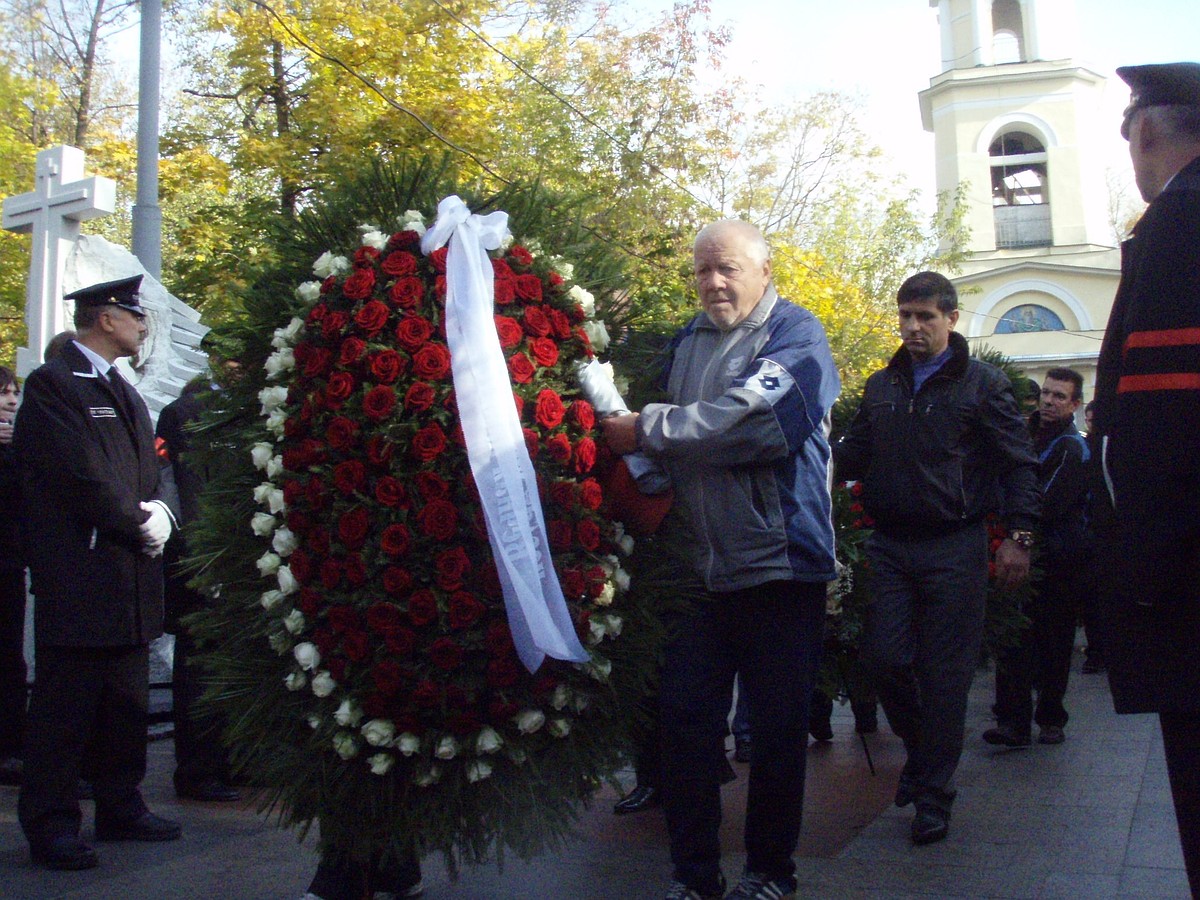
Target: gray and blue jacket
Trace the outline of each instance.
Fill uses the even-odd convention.
[[[829,581],[836,577],[830,489],[829,413],[841,386],[823,328],[810,312],[778,296],[770,286],[754,310],[737,327],[722,333],[703,312],[682,329],[673,340],[665,383],[674,403],[646,405],[638,422],[640,447],[666,467],[691,533],[695,566],[709,590],[727,592],[778,580]]]

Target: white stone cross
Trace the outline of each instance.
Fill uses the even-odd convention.
[[[46,342],[66,327],[66,308],[62,297],[63,272],[66,259],[80,235],[81,222],[112,213],[115,209],[115,181],[102,176],[84,177],[84,152],[78,148],[62,145],[38,152],[36,159],[36,184],[33,192],[7,198],[3,202],[3,228],[18,232],[32,232],[31,266],[27,285],[26,316],[28,347],[19,348],[16,361],[17,375],[23,378],[41,363]]]

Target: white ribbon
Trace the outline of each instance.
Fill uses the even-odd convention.
[[[506,212],[474,216],[460,198],[452,195],[439,202],[437,221],[421,240],[421,250],[427,255],[449,242],[447,265],[446,325],[456,397],[470,465],[482,502],[489,539],[501,581],[510,628],[518,656],[530,672],[536,671],[546,656],[580,663],[590,658],[576,635],[552,560],[534,473],[514,403],[510,379],[494,321],[494,274],[487,250],[498,248],[508,233]]]

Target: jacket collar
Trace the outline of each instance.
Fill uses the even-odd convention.
[[[744,320],[730,331],[743,328],[754,329],[759,327],[766,321],[779,298],[772,283],[768,285],[763,295]],[[706,313],[702,311],[697,318],[697,329],[719,330]]]
[[[952,351],[950,357],[934,377],[944,376],[959,379],[966,370],[970,356],[968,342],[958,333],[952,330],[949,335],[949,347]],[[905,346],[901,345],[889,362],[887,367],[893,374],[903,376],[910,385],[913,381],[912,360],[911,354]]]

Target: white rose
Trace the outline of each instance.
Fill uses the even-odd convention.
[[[292,609],[283,619],[283,625],[288,632],[294,635],[299,634],[303,629],[305,625],[305,618],[302,612],[297,609]]]
[[[260,390],[257,397],[261,404],[261,416],[268,416],[286,402],[288,389],[285,385],[266,387]]]
[[[260,470],[265,469],[268,463],[274,455],[274,448],[272,444],[267,442],[256,442],[251,449],[251,455],[254,466]]]
[[[295,289],[294,293],[297,299],[309,304],[315,303],[321,294],[321,282],[317,281],[308,281],[301,284]],[[300,321],[303,326],[302,320],[293,319],[293,321]]]
[[[267,537],[273,532],[277,521],[275,517],[265,512],[256,512],[253,516],[251,522],[251,527],[254,534],[261,537]]]
[[[284,680],[286,686],[289,691],[298,691],[304,688],[307,684],[307,676],[302,672],[293,672],[288,674]]]
[[[459,745],[455,738],[451,736],[444,736],[438,742],[435,748],[434,753],[435,757],[445,760],[453,759],[459,753]]]
[[[609,345],[610,338],[603,320],[591,319],[587,319],[582,325],[583,330],[587,335],[594,351],[598,353],[603,353]]]
[[[272,540],[272,546],[277,554],[281,557],[290,556],[299,545],[299,538],[288,528],[284,526],[276,531]]]
[[[476,752],[480,754],[489,754],[497,752],[504,743],[502,737],[494,729],[489,726],[484,726],[480,732],[476,739]]]
[[[305,324],[304,319],[293,316],[287,326],[275,329],[271,343],[273,348],[280,349],[294,345]],[[308,282],[296,289],[296,296],[303,300],[316,300],[320,295],[320,282]]]
[[[283,592],[274,589],[264,592],[261,596],[260,602],[263,608],[268,611],[275,609],[281,602],[285,598]]]
[[[386,246],[389,239],[389,235],[385,235],[374,226],[370,225],[359,225],[362,234],[361,241],[363,245],[378,250],[383,250]]]
[[[282,455],[275,455],[268,463],[265,470],[266,476],[270,479],[276,479],[284,470]]]
[[[337,732],[333,737],[332,742],[335,749],[339,756],[344,760],[348,760],[355,756],[359,751],[358,743],[353,734],[345,732]]]
[[[264,425],[267,430],[278,437],[282,437],[284,433],[284,427],[288,417],[286,411],[281,408],[277,408],[268,415]]]
[[[424,235],[426,231],[424,220],[424,216],[419,212],[415,210],[408,210],[396,219],[403,230],[410,230],[415,232],[420,235]]]
[[[570,722],[566,719],[557,717],[551,720],[547,728],[548,732],[554,737],[559,738],[565,737],[570,733],[571,729]]]
[[[539,710],[524,710],[517,714],[513,719],[520,732],[524,734],[532,734],[542,727],[545,721],[545,715]]]
[[[289,346],[273,352],[264,362],[264,368],[268,378],[275,378],[295,367],[295,360],[293,351]]]
[[[372,719],[362,726],[361,731],[365,740],[372,746],[389,746],[394,737],[394,725],[391,721],[383,719]]]
[[[550,705],[554,708],[560,710],[566,707],[570,700],[571,692],[567,685],[561,683],[556,686],[550,698]]]
[[[581,713],[589,707],[590,703],[589,698],[584,694],[576,694],[572,699],[572,709],[577,713]]]
[[[285,631],[273,631],[268,638],[268,642],[273,651],[280,655],[286,654],[292,647],[292,637]]]
[[[427,770],[413,774],[413,781],[417,786],[422,787],[430,786],[438,782],[441,776],[441,771],[438,766],[432,765]]]
[[[326,670],[322,670],[314,675],[312,681],[312,690],[315,696],[322,698],[328,697],[336,687],[336,683],[331,674]]]
[[[314,713],[310,713],[307,717],[306,720],[311,729],[315,730],[319,728],[321,724],[320,716]]]
[[[268,505],[270,494],[275,490],[275,486],[269,482],[264,482],[253,488],[253,496],[255,501],[260,505],[264,506]]]
[[[618,567],[613,574],[613,579],[617,588],[622,591],[628,591],[631,583],[631,576],[622,568]],[[628,539],[632,542],[632,538]]]
[[[263,577],[269,577],[274,575],[278,570],[282,562],[279,556],[275,552],[268,551],[261,556],[256,562],[256,566]]]
[[[597,654],[593,653],[590,662],[582,664],[582,669],[595,680],[603,682],[608,681],[611,671],[612,665],[611,661]]]
[[[508,744],[505,749],[506,756],[516,765],[522,765],[527,761],[528,757],[527,753],[523,748],[513,744]]]
[[[574,285],[568,292],[568,297],[578,303],[582,308],[585,318],[590,319],[594,317],[595,313],[595,303],[594,296],[579,285]],[[568,276],[564,275],[564,279]]]
[[[476,759],[468,763],[466,770],[467,778],[469,782],[474,783],[487,778],[493,773],[493,765],[491,761],[486,759]]]
[[[296,645],[293,651],[294,657],[301,668],[312,672],[319,664],[321,660],[320,652],[314,644],[310,642],[303,642]]]
[[[420,739],[415,735],[406,731],[400,735],[395,741],[395,745],[399,752],[406,756],[413,756],[420,748]]]
[[[314,262],[313,271],[319,278],[324,279],[332,275],[337,275],[347,272],[352,268],[349,260],[342,256],[338,256],[326,251]]]
[[[570,281],[574,275],[574,265],[560,257],[554,257],[551,261],[552,266],[565,281]]]
[[[623,619],[618,615],[610,614],[602,617],[606,619],[607,633],[613,637],[619,637],[623,628]]]
[[[285,595],[289,595],[299,590],[299,584],[292,572],[289,566],[285,565],[280,567],[276,574],[280,592]]]
[[[607,627],[601,616],[592,616],[589,620],[589,630],[588,643],[594,645],[600,643],[607,633]],[[556,709],[561,709],[562,705],[555,705],[552,698],[551,703]]]
[[[600,595],[595,599],[595,603],[599,606],[607,606],[611,604],[615,595],[615,589],[613,583],[610,581],[605,583],[601,590]]]
[[[341,725],[346,726],[356,726],[361,719],[363,714],[360,708],[351,700],[347,697],[339,706],[334,715],[335,720]]]
[[[394,763],[394,757],[389,754],[380,752],[370,756],[367,760],[370,766],[370,771],[376,775],[384,775],[390,770]]]

